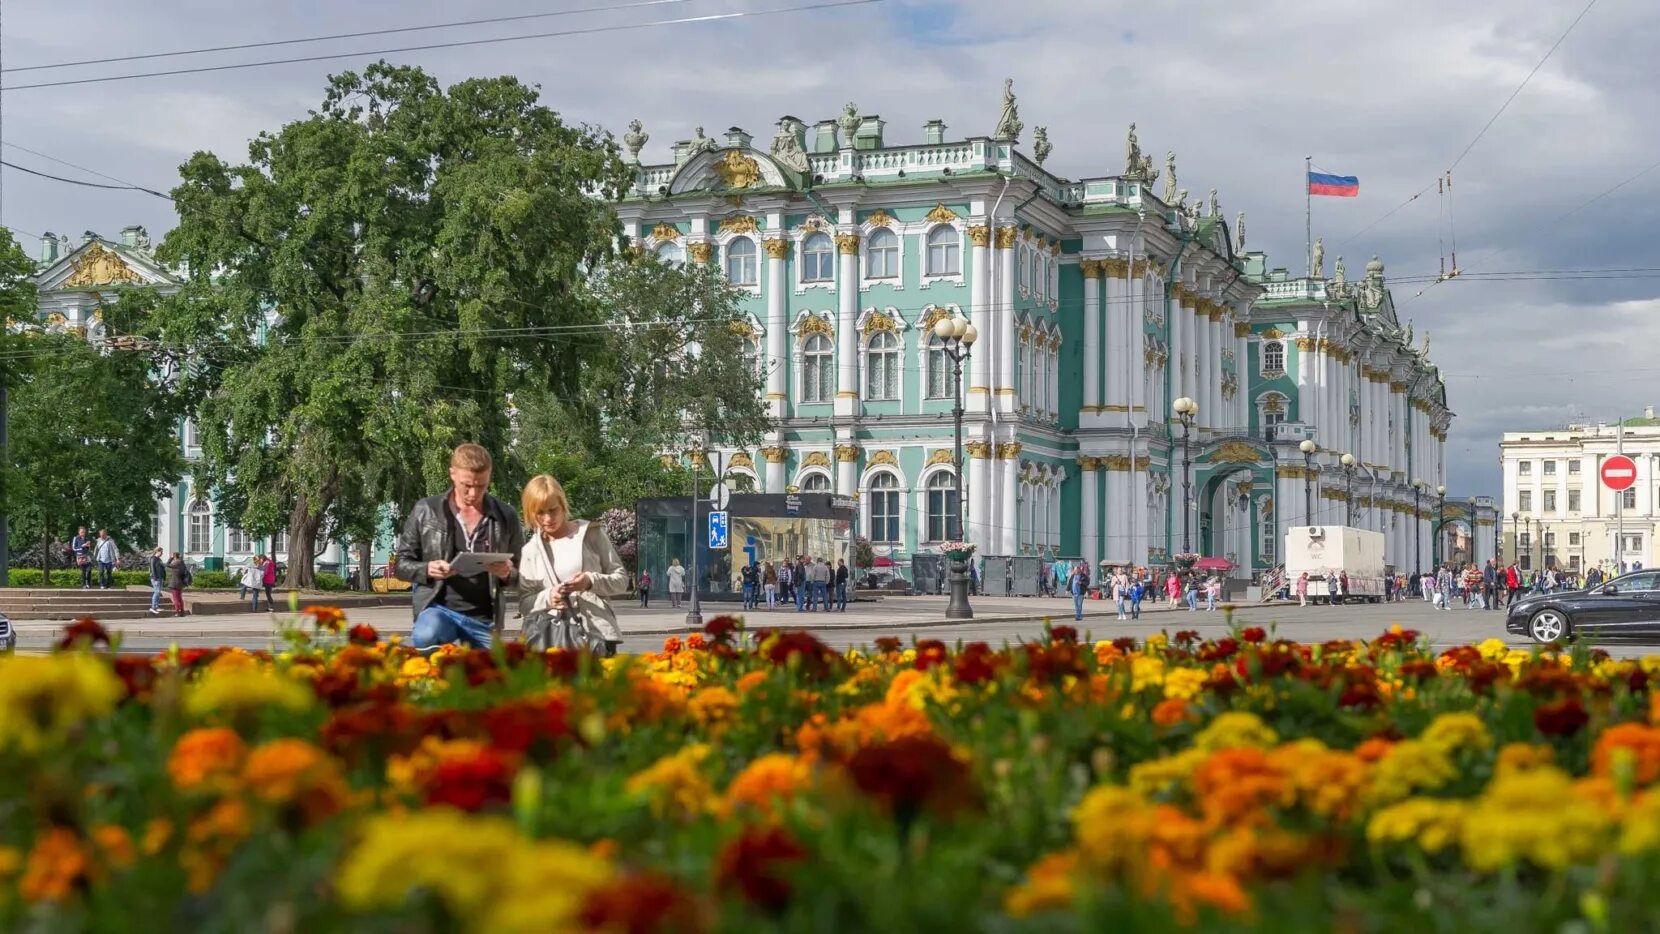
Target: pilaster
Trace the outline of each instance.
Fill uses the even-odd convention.
[[[1083,401],[1080,417],[1080,428],[1088,421],[1093,421],[1100,408],[1100,363],[1102,358],[1101,337],[1101,315],[1100,294],[1102,261],[1084,258],[1079,264],[1083,277],[1084,301]]]
[[[1100,511],[1098,499],[1098,472],[1099,458],[1083,456],[1077,459],[1080,480],[1081,536],[1079,552],[1094,575],[1100,559],[1100,544],[1099,523]]]
[[[969,386],[964,408],[969,411],[982,412],[988,411],[991,388],[990,376],[994,368],[991,351],[993,331],[990,286],[991,229],[985,225],[975,225],[968,228],[971,245],[970,291],[970,320],[986,344],[983,353],[971,361],[969,369]]]
[[[766,356],[769,364],[766,376],[766,402],[772,419],[781,419],[787,416],[788,340],[788,321],[786,305],[786,262],[790,248],[790,240],[773,239],[764,242],[767,255],[766,338]]]
[[[1016,228],[1012,226],[998,227],[995,236],[996,258],[998,272],[994,299],[996,306],[995,328],[996,332],[997,368],[994,381],[996,385],[997,407],[1000,412],[1013,413],[1019,408],[1015,381],[1015,354],[1017,337],[1014,325],[1014,302],[1016,285],[1015,256]]]
[[[1001,479],[1002,494],[1000,506],[1000,554],[1011,555],[1018,553],[1019,473],[1019,456],[1022,445],[1017,442],[998,444],[996,452]]]
[[[837,417],[851,417],[857,414],[859,397],[858,386],[858,353],[857,326],[859,291],[859,259],[860,235],[856,232],[843,232],[834,237],[838,249],[839,271],[837,286],[839,302],[836,334],[837,348],[837,390],[834,409]]]

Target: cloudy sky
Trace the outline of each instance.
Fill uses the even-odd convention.
[[[1102,2],[1091,0],[880,0],[845,7],[390,55],[452,80],[506,72],[538,85],[565,118],[620,128],[639,117],[651,135],[646,161],[667,161],[669,145],[702,123],[712,132],[737,124],[765,139],[781,113],[811,121],[835,116],[849,99],[888,120],[890,141],[920,141],[922,122],[939,117],[961,136],[991,133],[1005,76],[1014,77],[1026,126],[1047,125],[1055,149],[1047,167],[1072,177],[1111,174],[1121,168],[1125,124],[1135,120],[1147,151],[1176,150],[1183,187],[1219,190],[1225,215],[1247,211],[1250,246],[1295,269],[1303,253],[1302,159],[1361,180],[1360,199],[1315,199],[1314,229],[1355,274],[1375,252],[1385,260],[1401,313],[1431,338],[1457,417],[1451,437],[1451,487],[1457,494],[1498,493],[1497,442],[1501,431],[1631,415],[1660,400],[1653,349],[1660,332],[1657,193],[1660,155],[1660,66],[1645,41],[1660,35],[1660,6],[1649,0],[1599,0],[1469,153],[1465,148],[1585,7],[1584,0],[1321,0]],[[418,0],[257,4],[180,0],[159,4],[88,0],[75,4],[11,5],[4,22],[6,161],[97,182],[18,146],[165,191],[175,183],[177,166],[196,149],[244,159],[250,135],[300,117],[320,99],[325,75],[373,60],[366,56],[234,71],[39,88],[24,85],[105,75],[659,21],[728,12],[771,10],[833,0],[483,0],[462,6]],[[158,238],[173,224],[169,204],[146,194],[65,186],[5,168],[0,218],[32,252],[40,232],[113,234],[141,222]],[[31,65],[584,8],[598,11],[482,27],[428,31],[181,58],[21,71]],[[1459,267],[1468,273],[1547,273],[1544,278],[1457,279],[1419,293],[1449,251],[1455,233]],[[1438,198],[1433,182],[1453,163],[1454,199]],[[1556,270],[1620,270],[1568,282]],[[1372,226],[1427,185],[1428,192]]]

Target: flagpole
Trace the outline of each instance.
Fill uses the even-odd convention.
[[[1313,275],[1312,252],[1311,197],[1309,178],[1312,169],[1312,156],[1305,156],[1305,172],[1303,186],[1305,190],[1305,259],[1307,266],[1307,275],[1311,280]]]

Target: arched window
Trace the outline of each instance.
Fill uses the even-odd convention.
[[[927,397],[931,399],[954,399],[955,391],[951,360],[946,355],[943,342],[939,337],[930,335],[928,339],[926,354]]]
[[[1048,261],[1041,250],[1036,253],[1034,279],[1034,288],[1037,298],[1041,300],[1046,298],[1048,287]]]
[[[960,237],[957,231],[949,226],[939,226],[930,231],[927,237],[927,274],[932,276],[957,275],[961,273],[960,252]]]
[[[211,539],[212,525],[211,508],[205,500],[195,499],[188,508],[187,537],[187,551],[196,554],[210,552],[212,545]]]
[[[1041,337],[1034,341],[1034,376],[1033,380],[1035,400],[1034,408],[1040,413],[1049,411],[1048,398],[1048,382],[1047,351],[1045,342]]]
[[[830,402],[834,383],[834,369],[832,357],[832,345],[829,338],[821,334],[812,334],[803,347],[802,390],[802,401],[812,403]]]
[[[954,476],[950,471],[940,470],[929,478],[927,485],[927,532],[929,541],[938,542],[947,541],[956,531],[955,520],[957,516],[959,503]]]
[[[1283,373],[1285,368],[1285,353],[1284,344],[1279,341],[1270,341],[1262,343],[1261,352],[1261,371],[1264,375]]]
[[[729,282],[736,285],[752,286],[757,284],[757,255],[755,242],[748,238],[740,238],[732,240],[726,249],[726,274]]]
[[[897,235],[887,228],[879,228],[872,232],[867,241],[866,254],[866,277],[872,279],[891,279],[900,277],[899,260],[899,243]]]
[[[683,263],[685,255],[684,250],[679,244],[673,241],[667,241],[658,245],[656,249],[656,255],[663,263],[679,264]]]
[[[871,400],[895,400],[899,399],[900,341],[894,333],[884,331],[874,334],[869,342],[866,375],[866,399]]]
[[[815,233],[806,239],[802,248],[802,282],[831,282],[834,277],[834,245],[830,237],[822,233]]]
[[[759,373],[761,369],[759,339],[753,336],[742,338],[741,353],[746,367],[750,373]]]
[[[820,473],[814,473],[802,478],[802,492],[831,492],[831,483],[829,477]]]
[[[898,479],[891,473],[883,472],[872,477],[870,483],[870,537],[873,542],[898,543],[900,539],[900,495]]]
[[[1030,344],[1027,338],[1018,338],[1017,347],[1016,372],[1016,386],[1020,394],[1020,398],[1024,400],[1029,404],[1032,399],[1030,380],[1031,367],[1030,362]]]
[[[1030,251],[1023,247],[1020,251],[1020,256],[1016,264],[1017,270],[1017,284],[1019,288],[1026,289],[1030,287],[1031,281],[1029,270]]]
[[[252,540],[244,530],[232,528],[227,530],[226,540],[227,538],[226,552],[233,554],[247,554],[252,552]]]

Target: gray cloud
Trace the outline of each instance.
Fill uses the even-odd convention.
[[[834,116],[848,99],[887,118],[891,139],[920,139],[920,124],[938,116],[960,136],[990,133],[1003,76],[1014,76],[1027,126],[1047,125],[1056,148],[1049,167],[1073,177],[1113,174],[1120,167],[1123,127],[1133,119],[1149,152],[1176,151],[1184,187],[1220,190],[1225,211],[1247,210],[1253,247],[1269,249],[1274,265],[1298,266],[1303,248],[1302,158],[1362,179],[1362,198],[1315,200],[1315,231],[1356,270],[1376,252],[1394,276],[1434,274],[1455,232],[1461,268],[1485,271],[1653,266],[1659,171],[1582,212],[1564,214],[1653,161],[1660,146],[1660,74],[1640,40],[1660,33],[1660,8],[1644,0],[1602,0],[1456,170],[1450,226],[1435,189],[1352,241],[1350,237],[1445,170],[1582,7],[1548,0],[1404,0],[1118,3],[893,0],[837,10],[392,56],[453,80],[507,72],[541,85],[548,102],[568,118],[617,128],[639,116],[653,136],[645,157],[664,160],[669,145],[702,123],[711,133],[739,124],[762,136],[783,112],[809,120]],[[1476,282],[1395,285],[1402,315],[1429,332],[1458,417],[1450,441],[1451,486],[1459,493],[1497,493],[1496,447],[1499,431],[1640,412],[1659,370],[1644,357],[1660,333],[1660,280]],[[364,63],[347,61],[7,93],[6,139],[154,187],[171,187],[178,164],[199,148],[240,159],[251,134],[301,116],[319,100],[326,74]],[[6,65],[550,10],[532,0],[498,0],[459,8],[434,2],[387,4],[185,2],[156,6],[93,0],[66,8],[35,5],[7,11]],[[158,236],[172,224],[169,205],[148,195],[76,189],[7,171],[2,219],[24,233],[103,231],[140,221]],[[796,4],[797,0],[697,0],[683,4],[456,32],[345,40],[324,49],[361,49]],[[10,74],[7,83],[162,68],[166,61]],[[311,46],[207,57],[203,63],[315,53]],[[62,168],[8,149],[7,159],[52,172]]]

